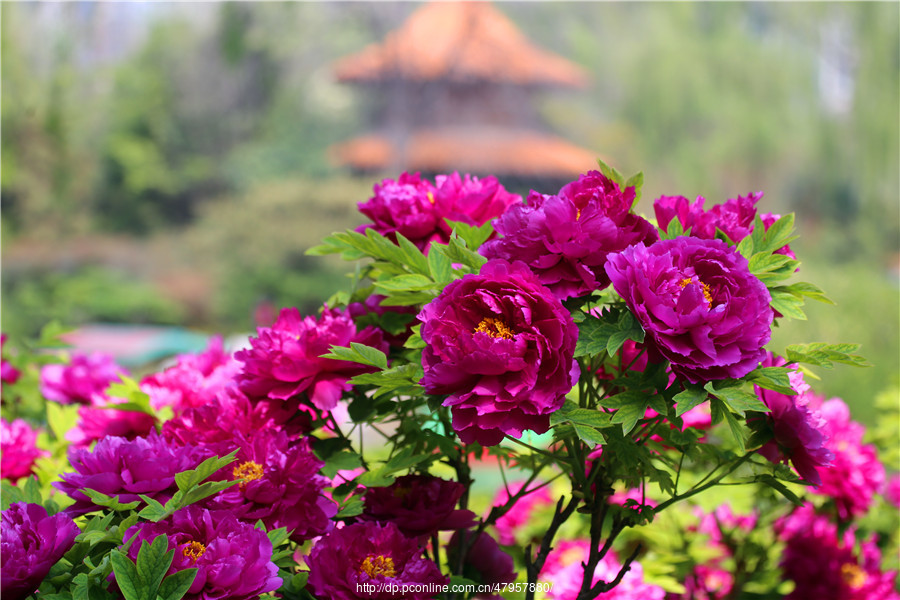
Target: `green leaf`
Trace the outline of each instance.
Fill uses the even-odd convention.
[[[350,498],[343,504],[334,518],[343,518],[356,516],[362,514],[364,507],[364,503],[362,498],[358,496],[354,496]],[[393,478],[391,478],[391,482],[393,482]]]
[[[754,226],[754,233],[760,230],[764,231],[762,244],[756,244],[755,252],[773,252],[788,244],[797,237],[793,235],[795,217],[793,213],[788,213],[779,219],[766,230],[764,225],[757,215]]]
[[[385,487],[390,485],[394,482],[395,478],[390,475],[385,473],[383,469],[376,469],[365,472],[357,478],[357,482],[361,485],[367,487]]]
[[[203,461],[196,469],[184,471],[175,475],[175,480],[179,490],[184,492],[195,486],[206,479],[213,474],[234,461],[238,450],[236,449],[223,457],[212,457]]]
[[[404,266],[416,273],[427,276],[430,274],[430,269],[429,264],[424,254],[411,242],[401,234],[396,233],[398,244],[402,251],[404,259],[399,266]]]
[[[606,440],[602,433],[593,427],[582,425],[577,423],[573,423],[574,430],[578,437],[587,444],[594,446],[605,444]]]
[[[630,311],[624,310],[621,314],[617,322],[617,330],[608,338],[606,349],[608,354],[611,356],[615,355],[628,339],[639,343],[643,342],[645,333],[641,326]]]
[[[65,437],[66,433],[74,428],[77,422],[79,405],[62,405],[55,402],[46,402],[47,420],[48,424],[56,439],[61,442],[65,441]]]
[[[22,490],[7,480],[3,480],[0,484],[0,507],[3,511],[7,510],[12,503],[23,502]]]
[[[804,305],[803,299],[792,294],[783,292],[777,289],[770,290],[771,298],[770,308],[786,317],[801,320],[806,320],[807,318],[801,307]]]
[[[603,407],[616,409],[616,412],[612,415],[611,423],[622,423],[623,434],[627,435],[635,427],[637,423],[644,415],[649,404],[650,395],[644,392],[632,391],[627,391],[620,394],[601,400]]]
[[[660,238],[663,240],[669,240],[689,234],[690,228],[686,231],[684,229],[682,224],[676,216],[668,224],[665,232],[661,233]]]
[[[757,252],[748,261],[749,270],[756,275],[777,270],[788,266],[791,273],[799,266],[799,262],[786,255],[778,254],[774,254],[767,252]]]
[[[39,504],[43,504],[43,499],[37,478],[33,476],[25,477],[23,488],[23,501],[27,503]]]
[[[777,491],[796,506],[799,507],[803,506],[804,502],[780,481],[779,481],[770,475],[759,475],[757,480]]]
[[[598,165],[602,174],[616,183],[621,188],[626,185],[624,178],[620,172],[607,164],[601,159],[597,158]]]
[[[389,474],[408,469],[421,463],[427,461],[432,461],[436,458],[432,455],[414,454],[412,447],[406,447],[387,461],[382,469],[385,474]]]
[[[458,263],[470,268],[473,272],[478,272],[487,259],[466,247],[463,241],[457,238],[452,237],[446,246],[440,244],[431,246],[430,252],[434,251],[443,252],[452,263]]]
[[[444,219],[452,229],[454,234],[463,241],[470,250],[477,251],[483,243],[489,239],[494,232],[494,227],[490,221],[481,226],[474,226],[461,222],[455,222],[448,219]]]
[[[267,535],[274,549],[282,544],[289,540],[290,534],[285,527],[281,527],[268,532]],[[257,525],[262,525],[261,520]],[[262,529],[265,530],[263,525]]]
[[[809,344],[799,344],[791,345],[786,348],[785,357],[788,363],[802,363],[820,366],[824,368],[832,368],[834,363],[838,363],[861,367],[871,366],[864,357],[852,353],[859,349],[859,345],[847,343],[841,344],[813,343]]]
[[[721,399],[714,397],[710,402],[713,422],[716,423],[724,417],[735,439],[741,454],[746,453],[746,447],[744,437],[744,429],[733,413],[729,409]]]
[[[642,192],[642,188],[644,181],[644,177],[643,172],[638,172],[627,180],[624,186],[626,189],[633,186],[635,189],[635,198],[633,202],[632,207],[638,203],[641,198]]]
[[[322,474],[329,479],[333,479],[339,470],[349,470],[357,468],[361,465],[361,457],[356,453],[352,451],[341,451],[330,456],[321,470]]]
[[[110,559],[115,577],[116,582],[126,600],[143,600],[142,596],[140,592],[143,588],[134,563],[123,553],[119,550],[113,549],[110,553]]]
[[[582,408],[575,408],[565,414],[566,420],[575,424],[591,427],[600,428],[608,426],[611,421],[611,414],[597,410],[593,410]]]
[[[189,568],[173,573],[164,579],[159,587],[158,596],[161,600],[180,600],[187,592],[195,579],[198,569],[196,568]]]
[[[140,498],[148,505],[137,514],[141,517],[153,522],[157,522],[168,516],[168,512],[160,502],[146,495],[140,495]]]
[[[168,550],[168,540],[166,535],[158,535],[151,544],[144,540],[137,556],[136,569],[142,584],[142,595],[149,600],[155,599],[157,590],[173,560],[174,550]]]
[[[352,341],[350,347],[331,346],[329,353],[321,356],[321,358],[325,358],[348,361],[375,367],[384,370],[387,366],[387,358],[385,354],[379,350],[369,346]]]
[[[120,405],[118,404],[113,407],[117,409],[145,413],[153,416],[157,415],[150,405],[149,395],[142,391],[137,381],[124,375],[120,375],[120,380],[109,385],[106,390],[106,394],[111,397],[124,399],[126,402]]]
[[[382,281],[376,281],[374,285],[377,291],[386,295],[406,292],[428,290],[435,290],[437,287],[434,281],[430,278],[426,276],[418,274],[404,274]]]
[[[427,256],[431,276],[435,282],[442,283],[449,282],[453,277],[452,263],[446,255],[440,252],[429,252]]]
[[[821,302],[832,305],[836,304],[832,300],[828,298],[822,290],[813,284],[805,282],[797,282],[783,288],[784,290],[797,296],[802,296]]]
[[[760,400],[756,394],[741,389],[742,382],[733,380],[726,380],[715,383],[709,382],[704,386],[704,390],[721,400],[735,412],[742,416],[749,410],[763,413],[769,412],[769,408]]]
[[[789,376],[791,369],[784,367],[758,367],[744,378],[763,388],[776,391],[788,395],[795,395],[796,391],[791,386]]]
[[[240,483],[240,480],[224,481],[209,481],[201,484],[184,493],[183,499],[179,502],[180,508],[197,502]]]
[[[112,497],[92,489],[88,488],[82,488],[81,491],[85,493],[91,500],[95,504],[99,506],[105,507],[117,512],[128,511],[138,506],[141,501],[134,501],[123,504],[119,502],[119,496]]]
[[[676,404],[676,410],[675,414],[679,417],[686,412],[706,401],[708,394],[704,389],[691,386],[687,386],[684,390],[673,397],[673,400]]]

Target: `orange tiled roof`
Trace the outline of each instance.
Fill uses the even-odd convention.
[[[397,158],[407,171],[446,172],[456,170],[480,174],[536,176],[557,177],[561,176],[574,177],[596,167],[596,155],[556,137],[528,131],[453,128],[422,130],[413,133],[406,141],[404,156],[399,157],[395,145],[383,135],[369,134],[332,147],[331,156],[337,163],[368,171],[377,171],[392,168]]]
[[[335,62],[334,70],[339,81],[369,82],[390,79],[434,80],[441,79],[501,81],[523,85],[549,85],[573,87],[583,87],[587,80],[585,71],[570,61],[532,45],[509,19],[487,2],[432,2],[424,5],[412,14],[402,26],[388,35],[383,43],[370,45],[358,53]]]

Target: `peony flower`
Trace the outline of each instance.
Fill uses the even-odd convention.
[[[162,521],[140,523],[126,530],[123,542],[127,544],[133,540],[128,550],[129,557],[135,561],[143,543],[151,544],[160,534],[167,536],[169,549],[174,551],[174,558],[167,575],[190,568],[199,569],[184,599],[189,600],[255,600],[262,594],[273,592],[282,586],[282,581],[278,574],[278,568],[272,561],[273,548],[265,532],[237,519],[226,511],[210,511],[191,505],[181,509]]]
[[[0,478],[8,479],[14,482],[22,477],[26,477],[32,473],[36,459],[49,454],[36,446],[38,432],[22,419],[16,419],[10,424],[4,419],[0,418]]]
[[[291,539],[299,543],[321,535],[333,529],[332,517],[337,513],[337,505],[321,493],[329,481],[318,473],[324,463],[313,454],[307,440],[292,444],[284,431],[260,431],[256,435],[236,437],[232,442],[219,444],[219,454],[230,452],[235,446],[239,449],[235,462],[225,468],[231,479],[243,479],[242,483],[224,490],[210,500],[209,508],[226,510],[241,520],[253,524],[262,519],[268,531],[284,526],[291,534]]]
[[[887,483],[884,494],[887,501],[891,503],[894,507],[900,508],[900,474],[896,474],[890,478]]]
[[[749,272],[747,260],[722,241],[680,237],[646,246],[639,244],[609,256],[606,268],[615,289],[635,315],[646,333],[644,344],[669,360],[675,373],[693,383],[711,380],[742,377],[754,369],[765,356],[764,346],[770,339],[773,313],[769,305],[771,298],[766,286]]]
[[[386,599],[424,600],[434,598],[449,581],[432,561],[424,558],[416,540],[405,537],[393,523],[362,522],[334,530],[315,544],[306,562],[309,567],[308,588],[317,597],[331,600]],[[397,590],[377,589],[386,584],[397,585]],[[403,585],[411,586],[405,594],[400,592]]]
[[[447,285],[438,297],[423,308],[417,318],[422,321],[421,336],[427,344],[422,356],[424,376],[421,382],[429,394],[449,394],[442,404],[451,407],[454,428],[464,443],[478,442],[486,446],[499,444],[505,434],[519,436],[527,428],[543,434],[549,427],[549,415],[560,407],[577,379],[579,371],[573,356],[578,333],[570,314],[546,287],[542,286],[525,264],[494,260],[483,265],[479,274],[470,274]]]
[[[156,423],[155,417],[144,412],[119,410],[112,407],[125,400],[112,398],[97,406],[83,406],[78,408],[78,420],[73,428],[66,432],[65,439],[78,447],[86,447],[95,441],[112,436],[130,439],[146,436],[153,430]],[[102,398],[97,401],[103,402]]]
[[[105,390],[110,384],[119,380],[121,375],[127,375],[127,371],[116,363],[111,356],[101,353],[84,354],[74,353],[69,364],[48,364],[41,369],[40,382],[41,393],[46,399],[64,404],[104,405],[108,399]]]
[[[53,566],[73,545],[80,530],[68,515],[60,513],[50,516],[42,505],[26,503],[13,503],[1,515],[0,542],[2,561],[0,568],[0,592],[5,600],[22,600],[36,591]]]
[[[448,175],[439,175],[435,177],[436,190],[434,194],[435,204],[441,216],[439,226],[445,236],[440,243],[448,242],[451,230],[445,219],[475,226],[480,226],[502,215],[509,207],[522,201],[521,197],[507,191],[494,176],[480,178],[465,174],[461,176],[456,172]]]
[[[12,384],[18,381],[21,374],[19,370],[14,367],[11,363],[1,357],[0,358],[0,383],[5,384]],[[2,355],[2,349],[6,342],[7,336],[4,334],[0,334],[0,355]]]
[[[326,307],[318,320],[313,317],[302,318],[297,308],[284,308],[272,328],[258,328],[258,337],[250,338],[251,348],[236,352],[234,357],[244,365],[236,379],[242,392],[252,399],[265,397],[276,400],[288,400],[305,391],[314,406],[322,410],[331,410],[336,406],[342,393],[352,387],[347,381],[354,376],[374,369],[359,364],[319,357],[330,352],[331,346],[348,346],[353,342],[371,346],[384,352],[389,350],[380,330],[369,326],[359,332],[348,312]]]
[[[429,475],[408,475],[397,478],[390,487],[370,488],[365,492],[365,507],[361,519],[382,522],[393,522],[405,536],[412,538],[428,536],[440,530],[452,530],[473,527],[475,514],[471,511],[455,508],[466,487],[454,481],[449,481]]]
[[[558,195],[552,196],[531,192],[525,204],[512,205],[495,223],[496,230],[504,237],[484,243],[479,251],[486,257],[525,262],[535,273],[542,284],[549,287],[560,300],[583,295],[608,286],[610,281],[604,269],[608,255],[640,242],[651,243],[659,239],[656,231],[648,221],[630,212],[635,196],[634,186],[621,190],[616,183],[596,171],[590,171],[562,188]]]
[[[396,242],[396,234],[401,234],[424,251],[433,240],[442,241],[444,236],[440,229],[442,218],[435,206],[435,196],[436,188],[429,182],[420,178],[419,174],[402,173],[397,180],[386,179],[374,186],[374,195],[367,202],[358,204],[359,211],[372,220],[373,224],[362,225],[356,229],[361,233],[371,228]]]
[[[862,444],[864,428],[861,424],[851,421],[849,408],[840,398],[834,398],[822,404],[819,410],[824,422],[822,430],[827,439],[826,447],[833,453],[834,457],[830,466],[818,469],[822,484],[814,491],[834,499],[840,519],[848,520],[865,514],[872,504],[874,496],[882,489],[885,481],[885,469],[878,459],[876,447]]]
[[[458,564],[460,545],[462,541],[468,545],[468,549],[463,560],[463,574],[468,578],[478,582],[483,585],[496,586],[515,582],[517,577],[512,557],[501,549],[491,536],[483,532],[474,540],[469,539],[475,534],[471,531],[457,530],[452,536],[447,547],[448,560],[450,564]],[[486,598],[503,600],[501,596],[488,593],[480,593],[474,598]],[[461,533],[465,537],[461,540]]]
[[[516,543],[516,534],[521,531],[525,526],[534,521],[534,513],[541,508],[553,506],[554,501],[547,487],[543,487],[525,495],[516,501],[509,511],[495,521],[498,540],[501,544],[512,545]],[[509,488],[510,494],[505,488],[501,488],[496,495],[493,502],[493,506],[504,506],[510,498],[520,491],[525,482],[521,481],[512,483]]]
[[[394,334],[389,331],[384,331],[384,338],[391,348],[402,348],[411,334],[417,311],[414,306],[384,306],[380,303],[388,296],[372,294],[363,302],[354,302],[349,304],[347,308],[348,314],[353,317],[358,326],[363,325],[374,325],[379,322],[372,317],[384,317],[388,315],[385,326],[389,323],[398,323],[402,328],[404,321],[406,324],[402,331]]]
[[[799,475],[805,480],[815,485],[821,485],[820,468],[830,465],[834,459],[834,455],[827,445],[826,423],[819,411],[810,405],[810,400],[814,398],[800,371],[796,370],[789,373],[790,384],[798,395],[790,396],[755,386],[756,392],[762,402],[769,408],[771,412],[748,418],[748,423],[757,427],[761,425],[770,428],[774,437],[759,449],[759,453],[771,461],[785,463],[789,460]],[[776,358],[770,354],[762,365],[767,366],[781,366],[785,364],[784,358]]]
[[[585,540],[559,541],[548,557],[539,577],[539,581],[552,586],[547,595],[548,600],[573,600],[578,596],[584,577],[582,562],[586,562],[589,555],[589,542]],[[634,560],[617,586],[601,596],[605,600],[663,600],[666,592],[660,587],[644,583],[642,566]],[[611,551],[604,556],[595,569],[592,579],[592,586],[601,581],[608,582],[613,581],[622,567]]]
[[[897,572],[882,572],[880,568],[881,554],[873,540],[863,541],[859,554],[855,550],[855,537],[852,527],[840,535],[837,526],[824,517],[815,513],[812,505],[807,504],[776,524],[776,531],[787,544],[779,562],[785,578],[794,581],[795,586],[792,592],[786,596],[786,600],[802,600],[814,598],[820,600],[896,600],[900,597],[895,590]]]
[[[82,490],[89,488],[110,496],[118,496],[121,503],[140,500],[139,495],[144,494],[164,504],[177,492],[174,475],[195,468],[204,460],[214,455],[208,449],[191,446],[180,446],[165,439],[152,431],[147,437],[130,440],[120,437],[107,437],[100,440],[92,450],[74,448],[69,450],[69,461],[76,472],[61,474],[62,481],[53,483],[54,487],[74,499],[75,503],[65,510],[73,515],[81,515],[98,508]]]
[[[176,365],[165,370],[145,377],[141,382],[141,389],[149,395],[151,405],[156,411],[165,406],[171,406],[176,415],[188,408],[202,406],[210,403],[220,391],[224,390],[240,370],[241,365],[228,353],[224,351],[221,337],[216,336],[211,339],[206,350],[199,354],[183,354],[178,356]]]

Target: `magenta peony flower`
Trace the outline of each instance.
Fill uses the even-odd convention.
[[[710,380],[742,377],[754,369],[765,356],[764,346],[770,339],[773,313],[769,305],[771,298],[766,286],[749,272],[747,260],[722,241],[680,237],[661,241],[648,247],[638,244],[609,257],[606,268],[615,289],[625,301],[646,332],[645,345],[669,360],[675,373],[693,383]]]
[[[101,353],[86,354],[74,353],[69,364],[47,364],[41,370],[40,391],[46,399],[66,404],[104,405],[108,398],[105,391],[110,384],[119,380],[121,375],[127,375],[127,371],[118,365],[111,356]]]
[[[387,487],[371,488],[366,491],[364,512],[361,518],[365,520],[394,523],[405,536],[412,538],[430,535],[440,530],[452,530],[473,527],[475,514],[471,511],[455,508],[465,489],[462,484],[428,475],[407,475],[397,478],[393,484]]]
[[[498,540],[501,544],[512,545],[516,543],[516,534],[521,531],[525,526],[534,521],[534,513],[541,508],[553,506],[554,502],[547,487],[543,487],[524,496],[515,502],[511,509],[495,522]],[[493,502],[493,506],[501,506],[507,503],[511,496],[503,487],[497,493]],[[510,483],[509,490],[513,496],[520,491],[525,481]]]
[[[482,585],[499,586],[515,582],[517,577],[512,557],[501,549],[491,536],[483,532],[474,540],[469,539],[475,532],[458,530],[452,536],[447,547],[448,560],[450,564],[458,564],[461,533],[467,537],[463,539],[468,546],[468,550],[463,560],[463,573],[467,578],[477,581]],[[503,600],[501,596],[488,593],[482,593],[474,597],[479,598]]]
[[[167,575],[190,568],[199,569],[184,599],[189,600],[256,600],[261,594],[273,592],[282,586],[282,581],[278,574],[278,568],[272,561],[273,548],[265,532],[250,524],[242,523],[226,511],[209,511],[191,504],[158,523],[147,522],[136,524],[125,532],[124,543],[134,540],[128,551],[129,557],[135,561],[142,545],[151,543],[160,535],[167,536],[169,550],[174,549],[174,558]]]
[[[210,339],[207,349],[199,354],[183,354],[178,356],[176,365],[165,370],[145,377],[141,382],[141,389],[149,395],[151,405],[156,411],[165,406],[171,406],[176,415],[188,408],[202,406],[210,403],[220,391],[224,390],[240,370],[241,366],[230,354],[224,351],[221,337],[216,336]]]
[[[405,537],[393,523],[380,524],[371,522],[363,522],[336,529],[316,543],[307,559],[309,569],[308,588],[317,597],[332,600],[347,600],[366,599],[385,600],[389,599],[424,600],[434,598],[449,581],[432,561],[424,558],[416,540]],[[400,592],[404,585],[412,586],[404,593]],[[375,587],[380,585],[393,584],[380,590]],[[396,589],[386,589],[395,585]]]
[[[825,421],[819,411],[810,406],[810,400],[814,398],[800,371],[796,370],[789,373],[790,382],[797,395],[790,396],[755,386],[756,392],[762,402],[770,409],[770,413],[748,418],[748,424],[755,426],[763,423],[772,430],[773,438],[759,449],[759,453],[773,462],[791,462],[798,474],[805,480],[815,485],[821,485],[820,467],[830,466],[834,458],[833,452],[828,448]],[[777,358],[770,354],[762,366],[781,366],[786,363],[783,358]]]
[[[578,595],[584,577],[582,563],[587,561],[589,552],[589,542],[585,540],[559,541],[549,556],[539,576],[539,581],[551,584],[551,589],[547,595],[548,600],[572,600]],[[601,596],[605,600],[664,600],[665,591],[660,587],[644,583],[642,566],[636,561],[630,564],[630,568],[616,587]],[[608,552],[595,569],[592,580],[592,586],[600,581],[611,582],[619,572],[621,565],[611,552]]]
[[[330,352],[331,346],[348,346],[352,342],[368,345],[385,352],[389,350],[380,330],[369,326],[359,332],[348,312],[326,307],[319,320],[312,317],[301,318],[297,308],[284,308],[272,328],[258,328],[258,337],[250,339],[251,348],[235,352],[235,358],[243,363],[243,369],[237,377],[240,388],[251,399],[267,397],[276,400],[288,400],[302,392],[307,392],[313,405],[322,410],[331,410],[336,406],[342,392],[350,389],[349,378],[374,369],[359,364],[319,357]]]
[[[447,285],[438,297],[423,308],[417,318],[422,321],[421,336],[427,344],[422,356],[424,375],[421,383],[430,394],[449,394],[443,404],[452,408],[453,426],[464,443],[478,442],[485,446],[498,444],[505,434],[519,436],[526,428],[541,433],[548,431],[550,413],[560,408],[580,373],[573,358],[578,332],[570,314],[546,287],[542,286],[525,264],[494,260],[483,265],[479,274],[470,274]]]
[[[885,488],[885,497],[894,507],[900,508],[900,474],[896,474],[889,479]]]
[[[224,454],[238,447],[237,461],[226,467],[230,479],[244,479],[243,483],[224,490],[210,500],[209,508],[226,510],[241,520],[253,524],[262,519],[268,531],[284,526],[291,534],[291,539],[299,543],[321,535],[333,529],[332,517],[337,513],[337,505],[323,494],[323,489],[330,482],[318,473],[324,464],[312,453],[307,439],[292,444],[284,431],[258,431],[256,435],[235,437],[233,441],[219,444],[219,454]]]
[[[139,494],[144,494],[164,504],[177,490],[174,477],[177,473],[195,468],[204,460],[214,455],[207,449],[191,446],[180,446],[166,440],[152,431],[147,437],[130,440],[120,437],[107,437],[100,440],[92,450],[72,448],[69,452],[69,460],[76,472],[61,474],[62,481],[53,483],[54,487],[74,499],[75,503],[65,510],[71,514],[80,515],[98,508],[82,490],[88,487],[109,496],[118,496],[121,503],[139,500]]]
[[[0,383],[5,384],[12,384],[18,381],[21,374],[19,370],[14,367],[11,363],[1,357],[0,358]],[[2,356],[2,349],[5,344],[7,337],[5,334],[0,334],[0,356]]]
[[[479,251],[486,257],[525,262],[545,285],[560,299],[583,295],[608,286],[610,281],[604,269],[608,255],[640,242],[652,243],[658,240],[658,233],[648,221],[630,212],[636,194],[633,186],[621,191],[617,184],[596,171],[590,171],[562,188],[557,196],[549,196],[533,192],[528,196],[527,204],[512,205],[494,225],[503,238],[486,242]]]
[[[34,429],[25,421],[21,419],[16,419],[10,424],[4,419],[0,418],[0,478],[8,479],[14,482],[31,474],[37,458],[45,456],[49,453],[39,449],[36,445],[38,431]]]
[[[435,176],[436,190],[434,194],[435,204],[441,216],[439,226],[444,234],[441,244],[448,242],[451,230],[445,219],[464,223],[475,226],[480,226],[502,215],[510,206],[522,202],[522,198],[507,191],[494,176],[480,178],[465,174],[461,176],[455,172],[448,175],[439,175]]]
[[[823,433],[828,438],[826,446],[834,455],[830,466],[817,469],[821,479],[821,484],[815,491],[823,495],[831,497],[835,502],[840,518],[847,520],[866,514],[872,504],[874,495],[880,492],[885,483],[885,469],[879,460],[875,446],[862,444],[864,428],[861,424],[851,421],[849,408],[841,399],[835,398],[823,403],[819,410],[824,422]]]
[[[895,600],[900,598],[895,590],[897,572],[882,572],[880,568],[881,554],[873,540],[863,541],[859,555],[855,551],[855,536],[852,528],[839,535],[837,526],[823,516],[815,514],[812,505],[806,504],[776,525],[776,530],[787,543],[780,562],[785,578],[794,581],[795,587],[786,600]]]
[[[80,531],[70,516],[60,513],[50,516],[44,507],[37,504],[23,503],[12,503],[0,518],[0,552],[2,559],[0,570],[0,592],[5,600],[22,600],[36,591],[53,566],[73,545]]]
[[[415,244],[419,249],[424,251],[432,241],[442,242],[445,236],[440,227],[443,218],[435,206],[436,188],[429,182],[420,178],[419,174],[402,173],[397,180],[386,179],[374,186],[374,196],[364,203],[358,203],[359,211],[372,220],[373,224],[369,224],[358,227],[356,231],[363,232],[370,228],[395,241],[397,232]]]

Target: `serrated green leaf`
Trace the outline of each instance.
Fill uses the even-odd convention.
[[[593,427],[582,425],[577,423],[573,423],[573,427],[576,434],[582,441],[591,446],[595,446],[605,444],[606,440],[602,433]]]
[[[457,222],[446,219],[446,221],[458,238],[465,242],[466,246],[473,251],[477,251],[483,243],[489,239],[494,232],[494,227],[490,221],[480,226],[474,226],[461,222]]]
[[[795,218],[793,213],[788,213],[779,219],[766,230],[764,225],[758,215],[754,227],[754,234],[758,228],[764,231],[763,238],[763,244],[756,244],[756,252],[774,252],[793,241],[797,237],[792,235],[794,227],[794,222]]]
[[[438,245],[432,246],[430,251],[436,251],[444,253],[452,263],[458,263],[470,268],[475,272],[478,272],[487,259],[466,247],[458,238],[451,238],[447,245]]]
[[[427,258],[432,279],[436,282],[443,283],[450,281],[453,277],[452,263],[445,254],[438,252],[429,252]]]
[[[788,256],[780,254],[774,254],[767,252],[758,252],[752,256],[748,262],[750,272],[757,275],[763,273],[773,271],[789,265],[794,267],[790,269],[791,273],[796,268],[797,264],[790,265],[798,262]]]
[[[771,301],[770,306],[775,311],[786,317],[801,320],[806,320],[807,318],[801,307],[804,305],[803,300],[789,293],[781,292],[777,290],[770,290],[771,296]]]
[[[565,418],[569,421],[575,424],[591,427],[600,428],[608,426],[611,421],[611,414],[597,410],[593,410],[582,408],[575,408],[565,414]]]
[[[676,404],[676,409],[675,414],[679,417],[688,411],[706,401],[708,394],[704,389],[689,386],[685,389],[674,396],[673,400]]]
[[[429,264],[424,254],[411,242],[401,234],[397,233],[398,244],[403,254],[404,260],[397,266],[404,266],[415,273],[427,276],[429,276],[430,272]]]
[[[764,413],[769,412],[769,408],[760,400],[756,394],[741,389],[740,382],[730,382],[724,383],[720,382],[715,386],[713,382],[709,382],[704,386],[704,390],[721,400],[736,413],[743,416],[747,410]]]
[[[184,471],[175,475],[175,480],[179,490],[183,492],[203,481],[216,472],[233,462],[238,450],[236,449],[225,456],[221,457],[212,457],[203,461],[196,469]]]
[[[832,368],[834,362],[856,366],[870,366],[863,357],[852,353],[859,348],[859,344],[838,344],[813,343],[809,344],[799,344],[791,345],[786,348],[785,357],[788,363],[803,363],[821,366],[825,368]]]
[[[606,163],[601,158],[597,158],[598,165],[602,174],[616,183],[620,188],[624,186],[625,182],[624,178],[620,172]]]
[[[146,495],[140,495],[140,498],[148,505],[138,513],[140,517],[153,522],[157,522],[166,517],[168,513],[160,502]]]
[[[435,290],[438,286],[431,278],[418,274],[404,274],[385,280],[375,282],[375,287],[378,292],[386,295],[410,292],[419,292],[423,290]]]
[[[758,367],[744,378],[763,388],[779,392],[788,395],[795,395],[796,391],[791,387],[789,376],[791,369],[784,367]]]
[[[136,569],[142,585],[141,592],[145,599],[154,600],[158,589],[173,560],[174,550],[168,550],[168,540],[166,535],[158,535],[151,544],[144,539],[138,553],[136,564]]]
[[[616,412],[612,415],[611,423],[622,423],[623,435],[627,435],[636,425],[639,420],[644,417],[649,401],[649,395],[645,393],[636,391],[629,391],[601,400],[603,407],[616,409]]]
[[[159,587],[158,596],[161,600],[180,600],[187,592],[195,579],[198,569],[196,568],[188,568],[173,573],[164,579]]]
[[[123,553],[115,549],[110,552],[110,559],[115,577],[116,582],[126,600],[143,600],[141,592],[143,588],[134,563]]]

